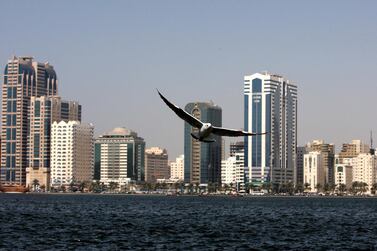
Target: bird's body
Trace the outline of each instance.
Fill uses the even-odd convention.
[[[225,128],[212,126],[210,123],[204,123],[179,107],[173,104],[169,101],[158,91],[161,98],[167,105],[171,109],[182,119],[188,123],[195,128],[199,129],[197,133],[191,133],[192,137],[202,142],[210,143],[216,141],[210,136],[213,134],[221,136],[237,137],[242,136],[250,136],[263,135],[267,133],[253,133],[247,132],[240,130],[229,129]]]

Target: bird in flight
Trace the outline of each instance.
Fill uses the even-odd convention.
[[[220,127],[216,127],[208,123],[204,123],[187,112],[179,107],[175,105],[168,100],[157,90],[158,93],[161,98],[171,110],[172,110],[182,119],[192,126],[199,129],[199,133],[191,133],[191,136],[197,140],[204,142],[210,143],[215,141],[212,137],[211,139],[211,134],[215,134],[215,135],[232,137],[249,136],[265,135],[268,132],[260,133],[256,133],[248,132],[240,130],[229,129]]]

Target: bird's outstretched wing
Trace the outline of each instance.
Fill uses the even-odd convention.
[[[203,124],[202,122],[191,115],[179,107],[173,104],[169,101],[157,90],[158,93],[162,100],[166,103],[168,107],[174,111],[179,117],[188,123],[192,126],[199,128],[201,128]]]
[[[263,133],[252,133],[240,130],[229,129],[225,128],[217,127],[213,127],[212,129],[212,133],[221,136],[237,137],[242,136],[252,136],[263,135],[267,134],[267,132]]]

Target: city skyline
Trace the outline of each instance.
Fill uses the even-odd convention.
[[[372,1],[364,1],[362,5],[354,1],[341,1],[324,2],[301,3],[294,1],[260,3],[241,1],[235,3],[219,2],[216,6],[207,1],[195,4],[176,3],[169,1],[158,3],[150,1],[97,3],[89,6],[83,2],[69,4],[56,2],[37,5],[24,1],[0,2],[0,8],[8,10],[0,18],[0,28],[2,35],[0,58],[3,67],[12,54],[19,56],[31,55],[41,62],[50,61],[57,70],[61,96],[76,100],[84,106],[83,121],[94,123],[96,136],[115,127],[122,126],[135,130],[146,139],[147,147],[159,146],[167,149],[172,159],[183,153],[183,138],[170,136],[183,134],[183,123],[163,107],[155,91],[156,86],[181,105],[197,100],[204,101],[212,100],[223,108],[223,126],[233,128],[243,128],[243,76],[266,70],[282,75],[299,84],[298,125],[298,145],[303,145],[313,139],[322,139],[339,147],[344,143],[356,138],[368,142],[369,130],[377,131],[377,118],[373,116],[374,96],[377,87],[370,75],[376,67],[377,36],[374,31],[377,21],[374,11],[377,4]],[[39,25],[24,27],[28,20],[32,20]],[[270,19],[266,17],[261,9],[269,9]],[[19,18],[15,20],[11,16],[17,10]],[[277,39],[264,40],[269,34]],[[108,93],[112,98],[106,98],[103,93]],[[104,100],[100,107],[97,100]],[[55,31],[49,35],[44,31]],[[197,88],[203,88],[203,92],[198,92]],[[39,37],[44,37],[43,44]]]

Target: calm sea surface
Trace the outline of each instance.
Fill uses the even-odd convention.
[[[269,249],[278,250],[342,250],[346,249],[371,250],[377,249],[377,198],[287,198],[192,197],[97,195],[40,195],[0,194],[0,250],[122,250],[126,249],[139,250],[151,249],[168,250],[248,250],[252,249],[263,250]]]

